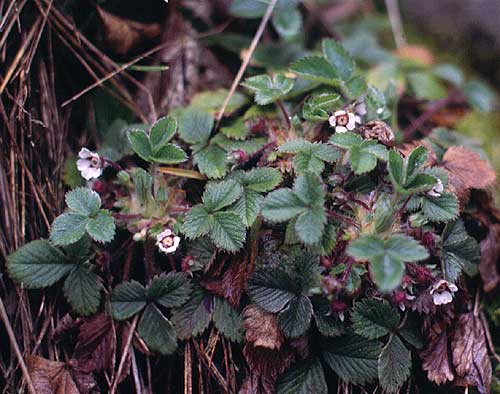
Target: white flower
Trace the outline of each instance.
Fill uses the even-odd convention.
[[[169,229],[164,230],[164,231],[157,235],[157,245],[161,251],[167,254],[175,252],[180,242],[180,237],[174,235],[174,233]]]
[[[444,186],[441,180],[439,179],[437,179],[437,183],[434,185],[432,189],[427,192],[428,195],[434,197],[440,197],[442,192],[444,191]]]
[[[353,130],[355,127],[355,116],[353,113],[347,112],[343,110],[338,110],[329,118],[329,122],[332,127],[335,127],[335,131],[338,133],[342,133]]]
[[[89,180],[94,178],[98,178],[102,173],[103,169],[103,161],[97,153],[93,152],[86,148],[82,148],[78,154],[79,158],[77,161],[77,167],[81,174],[84,179]]]
[[[456,285],[445,280],[441,279],[432,286],[430,292],[433,298],[433,303],[436,305],[443,305],[452,302],[453,298],[453,294],[459,290]]]

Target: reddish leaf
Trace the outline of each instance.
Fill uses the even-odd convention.
[[[483,283],[483,288],[485,292],[489,292],[496,288],[500,281],[500,276],[497,269],[497,265],[500,255],[500,224],[491,224],[488,229],[488,233],[485,239],[481,241],[480,245],[481,249],[481,258],[478,269],[480,273]]]
[[[459,378],[457,384],[465,386],[476,386],[481,394],[485,394],[490,393],[490,389],[492,377],[492,368],[488,353],[485,337],[485,333],[481,321],[471,313],[462,314],[459,318],[456,330],[452,340],[452,347],[453,351],[452,355],[454,367]]]
[[[248,305],[243,312],[244,317],[245,337],[247,342],[251,343],[256,347],[260,347],[279,350],[284,340],[283,334],[282,333],[278,326],[276,316],[267,312],[255,305]]]
[[[256,374],[262,377],[273,381],[289,367],[293,362],[295,358],[293,351],[283,345],[280,350],[272,350],[260,347],[255,347],[248,342],[243,349],[244,356],[253,374]]]
[[[250,372],[245,379],[238,393],[239,394],[275,394],[275,386],[274,381],[271,381],[261,376],[254,374]]]
[[[423,370],[427,372],[428,379],[438,384],[442,384],[448,381],[452,381],[454,377],[450,360],[450,356],[448,348],[448,337],[446,331],[443,331],[428,343],[426,348],[421,352],[420,356],[423,362],[422,365]]]

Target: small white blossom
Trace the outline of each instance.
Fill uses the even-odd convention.
[[[82,148],[78,154],[79,158],[77,161],[77,167],[81,174],[84,179],[89,180],[94,178],[98,178],[102,173],[103,169],[103,161],[97,153],[93,152],[86,148]]]
[[[157,245],[161,251],[167,254],[175,252],[180,242],[180,237],[174,235],[174,233],[169,229],[164,230],[164,231],[157,235]]]
[[[343,110],[339,110],[334,113],[329,119],[329,123],[331,127],[335,127],[335,131],[338,133],[343,133],[349,131],[354,130],[356,121],[354,114]]]
[[[437,179],[437,183],[434,185],[432,189],[427,192],[428,195],[434,197],[440,197],[442,192],[444,191],[444,186],[441,180],[439,179]]]
[[[456,285],[445,280],[442,279],[437,282],[431,287],[430,292],[433,298],[433,303],[436,305],[443,305],[452,302],[453,298],[453,294],[459,290]]]

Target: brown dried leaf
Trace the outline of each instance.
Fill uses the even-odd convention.
[[[395,138],[393,130],[391,129],[389,125],[382,121],[376,120],[368,122],[364,125],[359,127],[358,131],[364,139],[373,139],[377,140],[383,144],[389,146],[394,146],[394,142]]]
[[[476,386],[478,390],[481,394],[486,394],[490,393],[490,389],[492,377],[492,368],[488,353],[485,337],[485,333],[481,321],[472,312],[463,314],[459,317],[457,327],[452,340],[452,355],[454,367],[459,378],[456,383],[466,386]]]
[[[439,385],[454,379],[448,348],[448,337],[446,331],[442,331],[441,333],[428,343],[426,348],[419,354],[423,362],[422,365],[423,370],[427,372],[428,379]]]
[[[260,347],[255,347],[250,343],[246,343],[243,349],[243,354],[253,374],[258,375],[266,379],[273,381],[287,369],[293,362],[295,358],[293,351],[286,346],[282,346],[280,350],[272,350]]]
[[[245,308],[243,313],[244,317],[245,337],[247,342],[251,343],[256,347],[262,347],[270,349],[280,349],[284,339],[283,335],[278,326],[276,316],[267,312],[255,305],[250,305]]]
[[[160,35],[161,31],[161,26],[158,24],[147,24],[134,21],[114,15],[97,6],[97,11],[103,23],[105,31],[105,40],[107,45],[116,53],[123,55],[134,49],[139,45],[146,40],[154,38]]]
[[[487,161],[483,160],[478,153],[472,151],[464,147],[458,146],[453,146],[448,149],[444,155],[442,164],[444,168],[448,170],[452,178],[456,177],[467,188],[480,189],[484,189],[492,185],[496,179],[496,175],[494,170]]]
[[[274,382],[251,372],[249,372],[238,393],[239,394],[275,394],[275,387]]]
[[[104,315],[97,315],[88,319],[81,325],[74,352],[74,357],[77,361],[79,370],[86,372],[96,371],[108,369],[112,367],[113,359],[115,348],[115,335],[111,317]]]
[[[500,282],[500,276],[498,272],[497,265],[500,255],[500,224],[491,224],[488,229],[488,233],[485,239],[481,241],[480,245],[481,249],[481,258],[478,269],[480,273],[483,283],[483,288],[485,292],[489,292],[495,289]]]

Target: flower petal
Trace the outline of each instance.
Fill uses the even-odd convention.
[[[92,152],[88,149],[84,147],[82,147],[78,155],[80,158],[85,159],[86,159],[92,156]]]
[[[343,116],[348,114],[347,113],[345,110],[339,110],[335,112],[334,111],[334,115],[335,117],[339,116]]]
[[[353,130],[355,127],[355,115],[351,113],[348,113],[348,118],[349,120],[346,126],[347,129],[349,130]]]
[[[329,123],[331,127],[335,127],[336,123],[336,117],[337,116],[333,115],[329,117]]]
[[[342,126],[336,126],[335,131],[338,133],[344,133],[348,131],[346,127]]]

